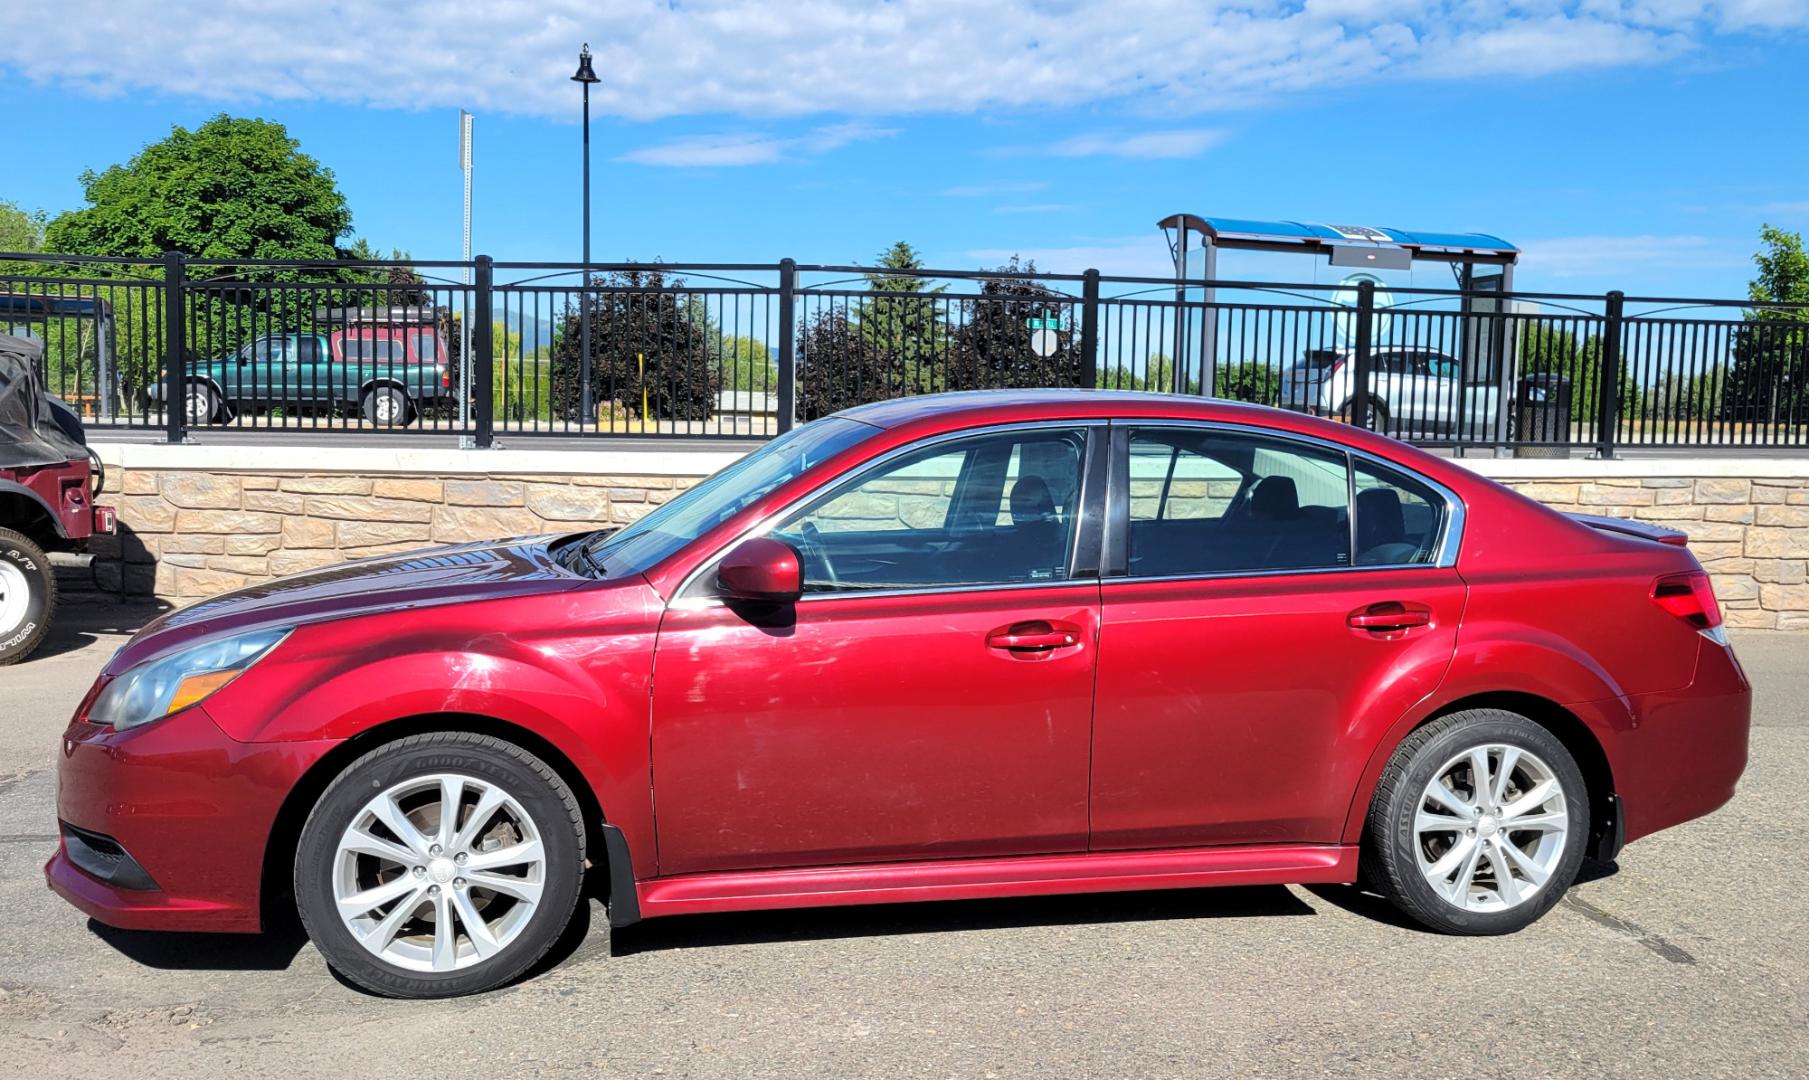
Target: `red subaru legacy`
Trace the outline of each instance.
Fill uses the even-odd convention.
[[[251,932],[292,903],[323,956],[350,981],[387,995],[441,996],[489,989],[524,974],[560,936],[588,888],[606,896],[612,924],[690,912],[1257,883],[1365,882],[1428,927],[1468,935],[1517,931],[1556,904],[1586,856],[1612,860],[1626,842],[1712,811],[1730,798],[1747,758],[1750,688],[1727,642],[1710,582],[1677,534],[1625,521],[1568,517],[1404,444],[1294,413],[1201,400],[1117,392],[948,394],[866,406],[798,428],[623,529],[449,547],[342,565],[224,595],[157,620],[109,662],[64,735],[51,887],[94,919],[125,928]]]

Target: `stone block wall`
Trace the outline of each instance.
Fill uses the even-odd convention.
[[[94,585],[100,590],[185,603],[256,582],[350,559],[402,552],[444,543],[586,529],[630,522],[696,480],[685,476],[563,476],[502,474],[440,478],[409,475],[286,474],[128,469],[109,483],[109,498],[119,509],[120,534],[92,541]]]
[[[1689,535],[1689,548],[1710,573],[1729,627],[1809,630],[1809,477],[1623,477],[1502,479],[1517,491],[1561,510],[1637,519],[1677,529]]]

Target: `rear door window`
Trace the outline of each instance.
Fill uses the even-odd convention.
[[[1428,564],[1435,561],[1446,514],[1446,502],[1425,484],[1394,471],[1359,458],[1355,466],[1356,515],[1355,530],[1356,566],[1382,566]]]
[[[1127,475],[1129,486],[1128,571],[1131,576],[1154,577],[1332,568],[1350,566],[1349,478],[1344,454],[1255,435],[1193,429],[1140,428],[1129,433]]]

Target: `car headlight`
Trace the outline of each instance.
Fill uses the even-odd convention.
[[[286,628],[274,628],[211,640],[132,667],[109,683],[91,705],[88,721],[123,730],[141,725],[200,703],[235,679],[280,643],[291,632]]]

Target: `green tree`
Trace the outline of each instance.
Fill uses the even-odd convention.
[[[1732,421],[1771,424],[1809,424],[1809,310],[1755,305],[1734,333],[1731,365],[1722,394],[1722,416]],[[1758,272],[1749,284],[1749,297],[1756,305],[1809,304],[1809,256],[1801,235],[1768,225],[1761,228],[1761,250],[1753,256]]]
[[[1281,381],[1279,370],[1265,363],[1254,360],[1247,360],[1218,371],[1215,383],[1216,396],[1225,399],[1273,406],[1278,400]]]
[[[946,352],[948,328],[943,315],[944,303],[935,297],[946,289],[940,285],[931,287],[928,280],[918,274],[925,268],[920,256],[908,242],[900,240],[879,255],[877,265],[881,270],[866,275],[870,296],[862,300],[853,318],[862,337],[881,353],[903,367],[907,384],[924,393],[942,389],[940,366]]]
[[[1600,336],[1591,334],[1579,341],[1576,333],[1559,320],[1538,319],[1525,322],[1519,326],[1520,375],[1551,374],[1563,378],[1571,384],[1572,415],[1578,422],[1597,416],[1600,406],[1602,369],[1602,346]],[[1636,415],[1642,394],[1630,365],[1623,359],[1619,382],[1618,405],[1621,416]]]
[[[1645,414],[1664,421],[1702,421],[1713,420],[1721,415],[1726,372],[1719,364],[1702,373],[1692,377],[1676,371],[1667,372],[1644,396],[1643,407]]]
[[[198,258],[308,260],[323,266],[257,270],[259,280],[371,285],[373,289],[297,291],[249,288],[246,274],[232,263],[195,269],[202,282],[185,294],[188,349],[193,357],[222,355],[263,334],[312,330],[314,308],[410,302],[394,286],[419,281],[403,269],[384,274],[332,265],[343,258],[376,256],[363,241],[344,251],[337,244],[350,230],[351,212],[330,171],[304,153],[280,123],[218,115],[192,131],[178,126],[125,162],[81,177],[86,205],[47,222],[43,249],[63,254],[155,258],[172,249]],[[145,268],[84,267],[84,276],[121,282],[93,287],[93,293],[121,310],[143,311],[146,317],[119,319],[116,325],[116,391],[129,407],[141,407],[143,389],[166,365],[158,296]]]
[[[47,218],[43,211],[27,212],[12,201],[0,199],[0,252],[25,253],[39,251],[43,244]]]
[[[219,114],[193,131],[177,126],[166,139],[149,145],[124,164],[81,175],[86,207],[58,215],[46,228],[46,249],[63,253],[151,258],[171,250],[209,259],[335,260],[340,254],[336,243],[351,229],[351,211],[330,170],[303,152],[281,123]]]
[[[746,336],[725,336],[720,339],[719,349],[722,367],[727,369],[727,389],[754,393],[775,394],[778,387],[778,372],[767,345],[758,339]]]

